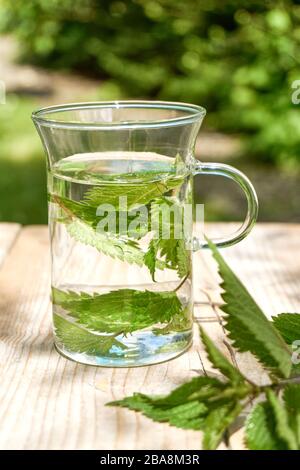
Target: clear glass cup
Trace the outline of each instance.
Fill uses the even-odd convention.
[[[205,113],[202,107],[181,103],[141,101],[121,101],[71,104],[44,108],[33,113],[33,120],[43,143],[47,157],[49,214],[52,260],[52,293],[54,336],[57,350],[66,357],[85,364],[124,367],[152,364],[171,359],[187,350],[192,342],[193,297],[192,292],[192,252],[207,245],[193,236],[193,176],[197,174],[221,175],[236,181],[246,195],[248,206],[246,219],[238,231],[229,237],[215,240],[217,246],[227,246],[238,242],[248,234],[256,220],[258,206],[255,191],[246,176],[233,167],[218,163],[203,163],[194,159],[195,140]]]

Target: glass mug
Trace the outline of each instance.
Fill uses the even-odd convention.
[[[223,247],[239,242],[249,233],[256,220],[258,207],[255,190],[245,175],[233,167],[217,163],[203,163],[194,159],[194,145],[205,111],[202,107],[183,103],[140,101],[118,101],[72,104],[48,107],[34,112],[32,117],[45,149],[48,167],[48,193],[52,264],[52,297],[55,346],[66,357],[85,364],[113,367],[125,367],[153,364],[174,358],[188,349],[192,342],[193,304],[192,291],[192,252],[207,245],[192,235],[193,176],[197,174],[221,175],[236,181],[246,195],[248,206],[246,218],[240,229],[230,237],[214,240],[217,245]]]

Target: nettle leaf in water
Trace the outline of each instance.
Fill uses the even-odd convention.
[[[179,277],[184,277],[188,275],[188,274],[191,270],[191,261],[190,254],[186,247],[185,240],[178,240],[177,247],[176,247],[177,269]]]
[[[99,355],[108,353],[113,346],[122,349],[126,349],[126,346],[119,341],[114,336],[100,335],[96,335],[87,331],[81,327],[67,320],[60,315],[54,314],[53,319],[55,333],[57,337],[67,349],[73,352],[82,353],[93,355]]]
[[[76,240],[86,245],[92,246],[106,255],[130,263],[134,263],[140,266],[144,265],[144,253],[139,247],[136,241],[125,238],[115,237],[111,234],[102,233],[94,230],[93,228],[78,219],[74,219],[66,225],[68,233]]]
[[[135,263],[141,266],[145,263],[154,279],[156,269],[176,269],[180,277],[186,276],[189,271],[189,257],[180,233],[180,239],[176,239],[176,216],[171,214],[169,221],[161,220],[157,230],[159,242],[150,242],[148,250],[145,255],[135,241],[145,236],[149,232],[151,211],[145,205],[156,201],[154,206],[166,205],[176,213],[181,210],[175,198],[161,198],[162,195],[182,184],[182,177],[167,177],[163,180],[140,183],[121,184],[117,185],[111,184],[96,186],[86,192],[82,200],[77,201],[55,195],[50,195],[50,201],[58,204],[62,211],[59,221],[65,223],[69,235],[79,242],[92,246],[107,255],[131,263]],[[112,206],[119,210],[109,212],[108,207]],[[101,216],[105,216],[105,220]]]
[[[155,275],[157,260],[157,255],[159,247],[158,240],[152,239],[148,245],[148,249],[144,256],[144,262],[145,264],[148,268],[152,277],[153,281],[155,280]]]
[[[157,261],[160,259],[164,259],[170,268],[177,270],[179,278],[187,276],[191,269],[190,264],[190,253],[186,245],[184,229],[184,221],[185,223],[184,213],[185,207],[180,205],[175,197],[164,197],[152,201],[151,206],[151,228],[154,233],[154,236],[149,245],[148,250],[145,255],[144,262],[148,267],[154,280],[155,277],[155,271],[158,266]]]
[[[165,266],[169,268],[177,271],[179,278],[187,277],[191,269],[190,262],[190,254],[185,245],[185,240],[158,240],[154,238],[149,244],[148,249],[144,256],[144,262],[151,274],[153,280],[155,280],[155,275],[156,269],[161,269],[161,263],[165,263]]]
[[[181,332],[189,330],[192,328],[193,324],[192,316],[189,307],[185,307],[183,311],[181,311],[177,314],[175,314],[169,323],[162,327],[158,328],[155,328],[151,331],[156,335],[161,335],[168,334],[172,332]]]
[[[97,232],[91,227],[78,219],[73,219],[73,221],[69,222],[66,227],[69,234],[76,240],[86,245],[92,246],[106,255],[131,264],[136,264],[143,267],[144,261],[144,252],[139,247],[136,241],[123,237],[117,237],[110,233]],[[168,267],[163,260],[158,260],[156,265],[158,269],[164,269]]]
[[[126,197],[126,202],[129,209],[143,205],[147,205],[154,199],[159,197],[177,187],[181,185],[183,181],[182,177],[169,177],[165,179],[161,179],[154,181],[139,183],[120,183],[117,185],[113,184],[97,185],[85,192],[83,200],[84,202],[93,207],[97,207],[102,204],[111,204],[117,211],[124,202],[122,198]]]
[[[180,314],[183,309],[180,301],[175,292],[161,292],[139,291],[131,289],[122,289],[110,292],[106,294],[96,294],[90,295],[84,292],[80,293],[69,291],[68,292],[53,288],[52,295],[54,305],[61,307],[80,324],[94,331],[106,333],[122,333],[124,334],[143,329],[156,324],[170,322],[173,317]]]
[[[91,206],[84,202],[72,200],[67,198],[55,195],[49,195],[49,200],[59,205],[62,210],[62,216],[60,221],[64,223],[70,223],[75,218],[80,219],[82,223],[84,223],[88,225],[98,232],[112,233],[114,235],[128,236],[134,239],[140,239],[148,233],[149,227],[149,221],[142,206],[140,209],[141,215],[138,214],[138,208],[132,212],[102,210],[98,212],[98,208]]]

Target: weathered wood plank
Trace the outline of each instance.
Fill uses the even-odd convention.
[[[0,274],[0,331],[1,339],[0,362],[2,380],[0,394],[0,449],[12,449],[195,449],[199,447],[199,433],[185,431],[152,422],[146,418],[127,410],[104,407],[105,403],[136,391],[155,394],[165,393],[204,369],[209,372],[214,372],[207,360],[196,332],[194,346],[189,352],[170,362],[154,366],[134,369],[105,369],[85,366],[66,360],[55,352],[52,345],[51,324],[51,310],[49,298],[50,275],[49,266],[48,235],[47,227],[25,227],[21,232],[4,260]],[[259,303],[269,314],[281,311],[296,311],[300,309],[300,282],[299,269],[300,225],[258,225],[252,235],[238,246],[223,250],[223,254],[245,282]],[[219,295],[215,266],[209,253],[195,254],[195,298],[201,302],[194,311],[198,320],[228,357],[233,357],[225,344],[218,310]],[[244,371],[260,376],[259,368],[246,355],[238,355],[233,358]],[[237,431],[231,440],[231,448],[243,448],[241,431]],[[109,261],[105,260],[98,272],[106,272],[109,284]],[[228,225],[208,226],[215,231],[228,230]]]

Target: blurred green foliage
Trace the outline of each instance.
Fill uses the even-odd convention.
[[[0,30],[13,32],[19,39],[24,60],[48,67],[76,70],[105,79],[109,87],[119,96],[146,97],[192,102],[204,105],[209,111],[205,125],[222,131],[244,134],[244,153],[268,161],[294,167],[300,163],[300,141],[299,108],[291,102],[293,80],[300,79],[300,6],[297,1],[219,0],[130,0],[126,1],[82,0],[33,0],[25,2],[21,0],[0,0]]]
[[[36,105],[33,101],[10,95],[5,105],[0,105],[0,146],[1,150],[0,163],[0,221],[17,222],[24,224],[47,223],[46,175],[45,160],[42,156],[41,144],[31,121],[31,111]]]

